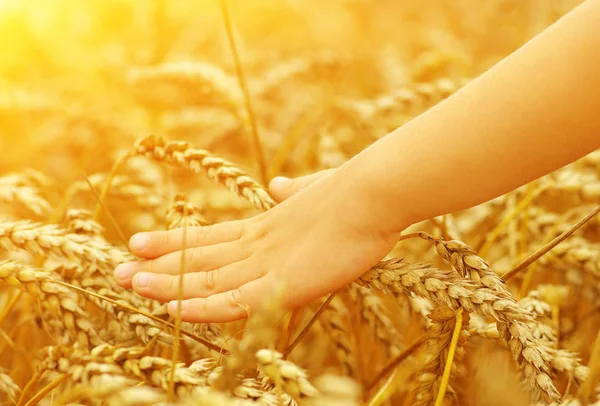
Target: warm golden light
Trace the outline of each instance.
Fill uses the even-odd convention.
[[[594,209],[600,201],[600,159],[598,152],[528,185],[474,208],[421,222],[406,231],[387,261],[376,264],[356,282],[293,312],[281,311],[289,287],[273,284],[267,308],[258,311],[235,301],[237,284],[216,311],[251,313],[250,321],[196,324],[177,320],[186,312],[167,307],[226,282],[245,278],[248,267],[269,268],[270,259],[256,260],[258,249],[243,251],[227,233],[206,226],[277,212],[282,197],[264,187],[276,176],[296,177],[340,166],[371,144],[452,95],[579,4],[580,0],[286,0],[0,0],[0,405],[139,405],[143,404],[270,405],[397,405],[526,406],[534,397],[573,399],[586,378],[593,388],[600,348],[592,346],[599,327],[597,279],[600,271],[600,226],[597,215],[566,241],[527,267],[519,263]],[[143,297],[112,274],[118,266],[144,257],[127,242],[137,232],[183,228],[185,233],[167,235],[156,248],[169,274],[159,285],[178,294],[157,299]],[[251,236],[277,235],[272,247],[291,244],[284,258],[289,268],[308,257],[299,249],[310,243],[325,247],[341,239],[314,220],[333,189],[356,190],[356,182],[343,178],[294,216],[298,227],[256,232]],[[360,229],[357,244],[322,263],[355,265],[368,254]],[[330,217],[357,218],[364,212],[377,212],[375,197],[365,210],[348,197]],[[387,189],[401,190],[407,177],[417,185],[425,166],[415,154],[413,175],[391,182]],[[188,255],[173,246],[209,236],[218,239]],[[325,279],[326,271],[313,278],[308,265],[293,273],[294,289],[307,279]],[[463,182],[463,177],[443,178],[427,189]],[[474,155],[445,153],[461,165]],[[395,199],[398,211],[407,210],[405,199]],[[244,267],[231,269],[225,261],[242,262]],[[380,236],[365,230],[364,241]],[[303,235],[300,229],[326,230]],[[223,3],[231,20],[224,20]]]

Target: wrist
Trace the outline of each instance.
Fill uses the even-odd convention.
[[[367,159],[357,156],[337,169],[332,177],[336,187],[340,185],[346,189],[342,195],[355,197],[353,202],[345,202],[344,206],[352,205],[352,212],[361,217],[361,223],[373,227],[374,231],[384,236],[396,235],[411,225],[424,219],[423,215],[411,206],[411,199],[403,195],[400,184],[390,183],[386,176],[379,173],[378,165]]]

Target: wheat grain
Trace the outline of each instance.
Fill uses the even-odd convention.
[[[104,242],[81,235],[70,233],[54,225],[47,225],[26,221],[0,222],[0,247],[4,250],[8,251],[20,249],[39,255],[50,254],[60,257],[93,263],[103,267],[113,267],[122,262],[126,262],[130,257],[119,249]]]
[[[12,261],[0,261],[0,280],[11,285],[20,285],[38,299],[43,311],[43,315],[52,327],[58,330],[57,336],[65,340],[69,338],[85,348],[91,345],[99,345],[102,341],[95,330],[94,325],[88,315],[78,304],[80,300],[76,294],[52,281],[58,277],[46,271]],[[62,335],[63,330],[69,335]]]
[[[575,235],[552,249],[546,259],[542,259],[542,263],[551,264],[561,268],[571,268],[575,267],[584,271],[596,277],[600,277],[600,244],[595,244],[584,238],[576,236]]]
[[[263,379],[267,379],[271,381],[274,386],[282,390],[293,398],[298,400],[304,397],[314,397],[319,396],[319,392],[308,380],[308,376],[306,372],[288,360],[284,360],[282,354],[273,350],[263,349],[256,352],[256,358],[259,364],[259,370],[263,376]]]
[[[261,210],[266,210],[276,205],[266,190],[250,177],[227,161],[212,155],[207,151],[194,148],[186,142],[168,141],[163,138],[155,136],[148,136],[138,141],[134,149],[135,154],[152,158],[156,160],[177,165],[188,169],[196,173],[205,172],[212,181],[225,185],[233,192],[244,198]]]
[[[372,291],[368,289],[354,285],[350,285],[349,291],[355,301],[359,301],[361,319],[369,328],[372,336],[384,344],[387,355],[393,357],[397,355],[402,351],[401,338],[400,334],[396,329],[389,317],[381,298]]]
[[[0,393],[3,393],[10,402],[16,403],[18,395],[20,395],[21,389],[18,385],[16,385],[12,378],[7,374],[6,374],[4,370],[0,370]]]
[[[454,311],[448,307],[441,307],[433,310],[428,316],[432,321],[428,331],[427,359],[420,372],[418,378],[417,394],[416,398],[415,405],[431,405],[435,399],[438,392],[448,353],[453,331],[456,323],[456,316]],[[464,347],[468,334],[464,329],[465,323],[468,324],[468,318],[463,319],[463,325],[450,375],[450,379],[463,371],[462,361],[465,353]],[[446,395],[453,393],[453,389],[450,385]]]
[[[168,222],[167,229],[172,229],[186,226],[188,227],[201,226],[205,226],[210,224],[208,220],[202,215],[202,209],[197,205],[187,202],[187,200],[183,194],[177,194],[174,198],[173,204],[167,215],[167,220]]]
[[[215,65],[205,62],[176,62],[166,63],[159,66],[131,69],[129,76],[130,82],[138,92],[138,96],[146,103],[167,108],[179,107],[183,104],[190,105],[217,105],[236,110],[242,105],[243,97],[234,78]],[[192,85],[195,92],[193,99],[186,90]],[[146,90],[152,87],[152,91]]]
[[[453,309],[463,307],[466,311],[494,317],[496,321],[501,338],[508,343],[518,364],[523,366],[527,378],[534,395],[537,396],[541,393],[551,399],[558,399],[560,396],[548,375],[550,357],[544,358],[546,354],[542,352],[543,344],[534,339],[532,331],[526,323],[532,321],[532,317],[519,307],[512,297],[506,295],[501,291],[497,291],[471,281],[461,279],[452,272],[444,272],[423,264],[407,264],[401,259],[394,259],[381,263],[364,274],[357,283],[384,291],[413,292],[426,298],[448,306]]]
[[[118,286],[112,274],[116,264],[136,259],[126,249],[126,235],[163,228],[194,226],[245,218],[275,206],[264,187],[242,170],[257,166],[245,128],[259,129],[269,174],[293,177],[340,165],[371,143],[448,97],[572,7],[572,1],[528,2],[429,2],[388,2],[384,8],[362,1],[322,2],[315,8],[307,2],[238,2],[236,12],[250,17],[227,21],[226,39],[216,6],[166,1],[81,2],[75,9],[38,1],[33,9],[17,2],[1,6],[0,32],[10,39],[0,60],[0,148],[5,152],[0,160],[0,280],[4,285],[0,298],[0,404],[79,405],[359,405],[433,404],[448,375],[451,386],[444,403],[477,405],[520,404],[519,379],[541,404],[582,406],[575,393],[596,371],[585,365],[598,319],[600,216],[592,220],[529,267],[527,277],[502,280],[493,271],[511,269],[598,205],[600,197],[600,151],[482,205],[411,226],[411,230],[441,235],[416,234],[437,247],[424,252],[418,240],[403,240],[391,254],[415,262],[450,263],[451,271],[391,259],[376,266],[338,296],[315,318],[320,325],[305,335],[304,308],[285,318],[278,301],[244,321],[222,324],[180,324],[184,335],[178,340],[165,305]],[[525,379],[511,376],[512,369],[485,369],[500,348],[508,347]],[[459,313],[464,323],[453,361],[447,362],[454,349],[449,334]],[[320,395],[309,397],[302,392],[309,373]],[[107,184],[114,160],[118,171],[99,204],[96,196]],[[47,346],[45,364],[50,370],[37,369],[35,353]],[[420,338],[391,361],[386,359],[399,351],[415,332]],[[280,348],[296,336],[283,359],[267,348]],[[427,339],[430,348],[399,364]],[[244,55],[244,71],[229,56],[238,51]],[[136,141],[139,134],[165,134],[176,142],[153,136]],[[89,210],[98,204],[108,215],[93,217]],[[173,372],[177,399],[167,399]],[[479,373],[457,379],[463,367]],[[223,39],[235,40],[235,49],[223,48]],[[233,69],[250,79],[238,84]],[[479,336],[465,346],[466,333]],[[178,191],[189,197],[187,203],[177,196]],[[562,402],[552,383],[564,394]],[[197,178],[201,172],[213,183]]]
[[[50,182],[44,175],[34,171],[27,171],[23,173],[16,173],[10,174],[0,177],[0,203],[8,205],[13,204],[25,207],[34,214],[39,217],[44,217],[48,216],[51,210],[51,204],[42,196],[41,187],[47,187]]]
[[[70,233],[86,235],[92,237],[101,237],[104,233],[104,227],[93,219],[93,214],[90,210],[76,209],[69,209],[65,215],[65,219],[67,222],[67,229]]]
[[[350,101],[346,101],[340,102],[340,107],[354,111],[365,121],[373,120],[376,116],[389,115],[393,114],[396,115],[400,112],[410,111],[412,112],[432,106],[454,93],[467,83],[469,79],[454,80],[447,78],[428,83],[418,83],[401,88],[380,96],[372,100]]]
[[[330,339],[334,349],[337,358],[342,368],[342,374],[352,377],[357,377],[357,369],[356,360],[353,353],[353,348],[349,339],[349,331],[347,327],[348,310],[341,299],[338,297],[333,298],[319,318],[319,322]]]

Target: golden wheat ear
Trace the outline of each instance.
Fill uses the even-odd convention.
[[[274,207],[275,203],[265,188],[244,172],[229,162],[213,155],[208,151],[195,148],[187,142],[177,141],[169,141],[162,137],[151,135],[139,140],[134,147],[133,154],[147,157],[155,160],[187,169],[195,173],[204,173],[214,182],[225,186],[234,193],[247,200],[260,210],[265,210]]]

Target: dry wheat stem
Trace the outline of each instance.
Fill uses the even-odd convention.
[[[25,403],[26,399],[26,397],[29,392],[38,382],[41,378],[45,372],[45,368],[38,368],[35,373],[30,379],[22,390],[21,395],[17,403],[17,406],[21,406]]]
[[[478,256],[485,256],[502,231],[504,230],[507,225],[530,205],[534,199],[540,195],[545,189],[544,187],[539,187],[528,191],[527,195],[516,205],[488,235],[484,244],[478,252]]]
[[[348,288],[352,297],[360,303],[360,315],[363,322],[369,327],[371,335],[377,340],[382,342],[388,355],[394,357],[402,351],[401,338],[399,333],[386,313],[385,307],[380,297],[371,290],[351,284]]]
[[[511,270],[502,275],[504,280],[508,280],[533,263],[545,254],[571,235],[600,212],[600,206],[597,206],[596,208],[569,229],[565,231],[547,244],[540,248],[524,260]]]
[[[564,265],[570,269],[575,267],[584,271],[597,278],[600,277],[600,244],[591,242],[587,239],[579,236],[572,236],[572,237],[553,248],[548,254],[544,262],[564,268]]]
[[[207,226],[211,223],[203,216],[201,207],[187,201],[186,196],[182,194],[178,194],[174,197],[172,205],[167,215],[168,224],[166,229],[171,229],[181,227]],[[225,343],[224,339],[221,335],[221,329],[216,323],[195,323],[193,330],[198,332],[201,328],[202,332],[199,336],[204,336],[208,333],[210,335],[209,340],[223,347]],[[185,261],[182,254],[182,262]],[[182,277],[180,281],[182,284]]]
[[[553,218],[554,224],[550,228],[545,234],[542,240],[542,245],[549,243],[552,238],[556,236],[557,231],[560,226],[559,224],[564,224],[564,222],[571,213],[569,211],[560,216],[554,215],[555,214],[550,215],[546,212],[543,213],[545,218],[549,217]],[[521,295],[524,296],[528,290],[539,262],[533,264],[528,268],[523,280],[521,287]],[[556,248],[562,247],[566,243],[570,242],[567,240],[555,247]],[[527,251],[523,248],[523,255]],[[543,262],[543,256],[540,261]],[[537,223],[536,226],[540,226]]]
[[[429,316],[433,321],[428,330],[428,349],[426,362],[419,373],[415,405],[428,405],[434,402],[434,399],[444,398],[451,370],[453,376],[458,373],[464,353],[464,344],[467,335],[461,334],[463,328],[462,307],[455,312],[446,306],[434,310]],[[459,336],[461,336],[461,345],[457,348],[456,364],[453,360]],[[461,314],[460,321],[456,314]]]
[[[121,242],[124,246],[128,246],[128,240],[126,239],[122,230],[115,218],[109,209],[106,205],[105,200],[103,200],[96,190],[94,186],[90,181],[86,173],[82,169],[82,174],[91,191],[98,202],[104,210],[105,214],[106,214],[118,235]]]
[[[454,365],[454,358],[458,349],[457,346],[463,327],[462,309],[459,309],[456,313],[456,317],[455,326],[452,337],[445,365],[444,370],[439,389],[435,402],[435,406],[442,406],[449,383],[450,376]],[[464,351],[461,346],[460,350]]]
[[[180,260],[179,279],[177,299],[177,307],[175,321],[175,341],[173,346],[172,361],[172,367],[169,382],[169,388],[168,392],[169,400],[173,401],[174,397],[175,381],[174,377],[175,371],[175,366],[178,360],[179,354],[179,345],[181,325],[181,320],[182,302],[184,283],[184,273],[186,262],[186,258],[185,251],[187,247],[187,234],[188,228],[186,223],[184,221],[183,230],[183,242],[181,250]],[[184,205],[182,215],[183,219],[187,218],[188,212],[185,197],[183,201]]]
[[[349,338],[350,333],[346,325],[345,320],[348,315],[348,310],[339,296],[335,296],[323,312],[318,319],[325,332],[329,337],[334,347],[335,353],[342,367],[343,374],[352,377],[357,377],[357,368],[355,356]]]
[[[24,405],[27,406],[33,406],[37,404],[41,400],[49,393],[52,391],[68,378],[66,375],[61,375],[56,379],[43,388],[33,397]]]
[[[98,199],[96,207],[94,213],[93,220],[98,221],[100,216],[103,205],[106,200],[113,181],[119,169],[129,158],[131,154],[124,154],[117,159],[114,163]],[[90,180],[86,178],[88,182]]]
[[[416,351],[429,339],[428,335],[422,335],[406,347],[403,352],[399,354],[391,361],[365,386],[365,390],[368,392],[375,388],[380,381],[385,378],[396,369],[401,362],[402,362]]]
[[[305,336],[314,323],[318,320],[319,317],[336,295],[340,291],[336,291],[331,293],[325,301],[319,308],[307,324],[301,331],[297,337],[287,349],[284,353],[283,356],[284,359],[288,357],[289,355]]]
[[[268,184],[267,167],[261,141],[259,136],[257,123],[244,73],[242,67],[231,24],[231,20],[228,8],[225,0],[220,0],[220,4],[227,35],[228,41],[234,60],[237,75],[240,87],[244,96],[245,106],[256,155],[258,163],[260,176],[264,185]]]

